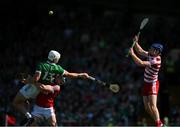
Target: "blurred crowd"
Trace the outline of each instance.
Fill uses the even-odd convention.
[[[86,80],[66,79],[66,84],[62,86],[60,95],[56,99],[55,107],[58,121],[58,125],[94,125],[111,126],[115,125],[119,126],[138,125],[152,125],[145,112],[143,106],[141,94],[141,90],[143,83],[143,68],[139,67],[132,62],[131,58],[126,58],[125,56],[132,42],[132,38],[137,32],[142,18],[148,16],[144,14],[134,14],[130,12],[122,12],[114,10],[91,10],[90,8],[72,9],[66,9],[62,7],[55,7],[55,11],[53,15],[43,15],[36,20],[31,21],[27,18],[14,17],[13,20],[6,23],[1,23],[0,36],[0,41],[5,45],[0,47],[0,55],[1,59],[0,66],[0,116],[0,125],[4,125],[3,118],[5,113],[15,116],[17,120],[16,124],[18,125],[20,116],[13,108],[11,103],[16,93],[22,86],[16,78],[17,73],[21,72],[34,73],[36,64],[42,60],[46,60],[48,52],[52,49],[59,51],[62,56],[59,63],[63,68],[71,72],[86,72],[106,82],[117,83],[121,86],[121,90],[118,94],[113,93],[107,88]],[[160,83],[160,92],[158,104],[162,115],[162,119],[167,118],[170,125],[180,125],[180,105],[171,105],[171,93],[168,92],[169,87],[180,87],[179,75],[180,53],[180,39],[178,36],[180,33],[180,29],[179,25],[180,19],[176,17],[151,15],[147,15],[150,17],[150,22],[142,32],[140,39],[140,43],[147,51],[150,44],[154,41],[161,41],[165,48],[162,58],[162,68],[159,75]]]

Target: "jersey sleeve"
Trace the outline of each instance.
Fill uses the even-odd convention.
[[[35,72],[41,73],[42,69],[42,64],[40,63],[38,64],[37,64]]]
[[[58,71],[57,73],[61,75],[64,75],[65,70],[59,65],[58,66],[57,72]]]

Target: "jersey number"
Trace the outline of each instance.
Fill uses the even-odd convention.
[[[42,79],[45,80],[50,81],[52,84],[53,82],[55,78],[54,79],[55,74],[53,73],[45,72],[45,73]]]

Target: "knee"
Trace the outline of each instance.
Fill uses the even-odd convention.
[[[156,110],[157,108],[157,106],[153,104],[151,106],[150,104],[150,108],[153,110]]]

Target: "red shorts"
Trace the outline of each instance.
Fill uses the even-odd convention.
[[[145,82],[143,87],[142,94],[143,96],[154,95],[158,95],[159,87],[159,81],[157,81],[153,83],[149,83]]]

